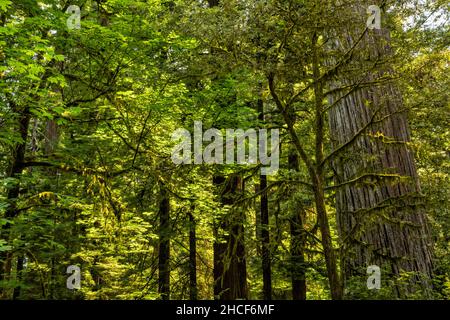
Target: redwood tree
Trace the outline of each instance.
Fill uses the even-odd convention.
[[[342,243],[342,271],[346,284],[353,276],[364,274],[368,265],[377,265],[383,269],[382,274],[387,280],[391,276],[399,276],[401,272],[413,272],[414,275],[406,285],[406,290],[402,290],[400,286],[395,286],[396,296],[403,297],[414,290],[414,284],[420,284],[421,289],[428,293],[431,285],[429,280],[433,270],[431,246],[425,214],[418,201],[420,197],[420,189],[414,157],[408,146],[410,139],[407,116],[401,97],[401,93],[393,81],[393,71],[387,60],[393,58],[389,33],[386,29],[372,30],[355,27],[354,31],[338,37],[341,50],[351,52],[353,59],[346,65],[338,69],[331,85],[331,91],[335,92],[329,95],[329,123],[334,149],[330,157],[335,174],[337,223]],[[362,17],[363,7],[353,12]],[[366,23],[357,19],[362,27]],[[340,90],[345,87],[351,88],[347,90]],[[356,75],[354,70],[360,70]]]

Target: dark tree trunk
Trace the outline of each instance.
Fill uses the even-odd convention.
[[[301,205],[294,205],[294,209],[289,220],[290,229],[291,263],[291,272],[292,294],[293,300],[306,300],[306,267],[305,263],[304,250],[306,243],[306,237],[301,209]],[[288,164],[290,170],[298,171],[299,165],[299,161],[297,153],[294,151],[289,154]]]
[[[20,255],[17,259],[16,274],[16,280],[19,284],[15,287],[14,286],[13,295],[13,300],[17,300],[20,296],[21,290],[20,283],[22,280],[22,274],[24,262],[24,258],[21,256]]]
[[[268,197],[267,192],[263,191],[267,188],[267,175],[260,175],[260,189],[262,192],[260,200],[260,205],[261,241],[262,264],[263,280],[263,296],[264,300],[272,300],[272,290],[271,267],[270,241],[269,224],[269,214]],[[265,121],[264,120],[264,107],[262,97],[258,101],[258,117],[261,122]]]
[[[267,192],[263,192],[261,195],[261,204],[260,208],[261,212],[261,242],[262,260],[263,282],[263,294],[264,300],[272,300],[272,291],[271,268],[270,239],[269,228],[269,220],[268,199]],[[260,182],[261,190],[267,189],[267,177],[264,175],[260,175]]]
[[[209,7],[214,7],[218,5],[219,5],[219,0],[208,0]]]
[[[304,236],[303,223],[301,213],[296,212],[290,220],[291,246],[292,279],[292,296],[293,300],[306,300],[306,281],[305,277],[306,273],[304,253]]]
[[[260,209],[261,202],[256,199],[255,200],[255,225],[256,223],[255,230],[255,235],[256,243],[262,243],[261,236],[261,216],[260,211],[261,213],[261,207]],[[256,253],[258,256],[262,256],[262,250],[260,245],[256,245]],[[257,194],[260,192],[261,188],[260,184],[255,184],[255,194]]]
[[[162,300],[170,300],[170,234],[171,230],[170,221],[170,206],[168,194],[165,186],[161,185],[160,195],[161,197],[159,207],[159,217],[160,221],[159,230],[159,261],[158,265],[159,267],[158,290]]]
[[[189,214],[189,250],[190,254],[189,259],[189,267],[190,289],[190,300],[198,300],[197,277],[197,268],[196,257],[197,253],[196,244],[196,224],[192,211]]]
[[[248,299],[247,277],[244,237],[244,216],[242,212],[236,208],[230,208],[230,213],[219,224],[214,245],[214,295],[216,299],[225,300]],[[220,177],[213,178],[216,185],[223,185],[223,191],[221,195],[223,205],[231,205],[235,202],[236,198],[243,189],[243,182],[241,178],[237,176],[232,176],[227,179]],[[225,236],[220,235],[221,232],[225,231]]]
[[[396,287],[396,292],[399,297],[404,297],[404,293],[413,292],[414,283],[419,284],[422,290],[429,291],[432,272],[432,246],[430,241],[426,218],[417,201],[420,190],[414,158],[407,145],[410,138],[406,113],[402,111],[403,105],[400,92],[393,83],[379,83],[369,87],[359,88],[345,96],[329,96],[330,104],[335,104],[329,111],[329,124],[335,152],[333,159],[333,166],[337,175],[335,184],[340,185],[336,193],[337,223],[340,237],[343,244],[342,269],[346,283],[354,276],[365,275],[366,269],[369,265],[378,265],[382,270],[382,277],[386,279],[399,275],[401,271],[416,272],[423,274],[420,281],[418,276],[406,286],[406,291]],[[390,53],[388,33],[383,30],[367,33],[360,46],[356,48],[356,61],[350,67],[357,70],[362,70],[378,59],[388,57]],[[361,80],[374,81],[381,76],[389,76],[390,72],[388,66],[375,72],[357,76],[339,74],[332,86],[336,87],[355,83]],[[350,47],[355,35],[341,40],[344,50]],[[405,180],[392,178],[392,174],[409,178]],[[356,178],[360,183],[348,183]],[[366,174],[365,180],[360,178]]]

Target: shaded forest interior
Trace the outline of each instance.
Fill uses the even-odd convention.
[[[449,62],[450,58],[449,1],[376,0],[372,1],[290,0],[86,0],[56,1],[0,0],[0,299],[157,299],[278,300],[333,299],[450,299],[450,96]]]

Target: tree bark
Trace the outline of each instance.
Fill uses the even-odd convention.
[[[225,300],[248,299],[247,276],[244,236],[244,215],[237,208],[230,208],[230,212],[226,218],[219,222],[220,226],[216,232],[216,237],[214,245],[214,293],[215,299]],[[215,184],[224,186],[221,198],[223,204],[232,206],[238,195],[243,189],[243,180],[238,176],[232,176],[227,179],[223,177],[214,177]],[[221,237],[220,232],[225,230],[225,235]]]
[[[383,269],[382,274],[386,279],[398,276],[402,271],[421,273],[421,277],[416,274],[413,280],[408,283],[405,290],[395,286],[397,297],[404,297],[408,293],[415,291],[414,287],[417,283],[427,293],[431,287],[430,280],[433,271],[432,250],[426,218],[423,210],[417,203],[420,188],[413,155],[406,144],[410,141],[407,116],[403,109],[401,94],[393,82],[375,84],[369,87],[358,88],[345,96],[330,95],[329,125],[335,152],[332,163],[336,176],[335,183],[340,186],[336,192],[337,224],[343,247],[342,265],[346,284],[353,276],[364,275],[369,265],[377,265]],[[356,48],[355,61],[350,67],[357,70],[367,68],[367,64],[389,56],[392,51],[389,46],[390,40],[387,30],[376,30],[365,34],[360,46]],[[362,80],[375,82],[380,76],[389,76],[391,72],[387,66],[365,75],[350,76],[342,71],[331,85],[332,89],[345,85],[351,85]],[[355,34],[340,40],[344,50],[354,44]],[[348,183],[366,174],[372,177],[357,183]],[[409,179],[386,179],[394,175]]]

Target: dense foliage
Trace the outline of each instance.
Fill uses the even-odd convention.
[[[185,0],[80,0],[63,1],[0,0],[0,297],[6,299],[169,299],[219,299],[216,288],[226,288],[227,266],[246,282],[227,298],[320,299],[340,298],[373,299],[419,298],[450,299],[450,214],[449,47],[448,0],[428,1],[373,1],[381,7],[383,28],[391,35],[380,40],[383,47],[389,47],[389,54],[373,56],[369,42],[375,31],[366,28],[368,1],[250,0],[207,1]],[[339,181],[336,162],[360,158],[371,165],[374,155],[358,153],[355,148],[340,147],[328,113],[337,94],[352,95],[355,87],[369,90],[387,85],[394,86],[398,93],[384,98],[402,100],[400,112],[409,120],[411,139],[405,143],[413,151],[421,188],[390,205],[424,212],[433,248],[433,272],[429,280],[431,291],[417,290],[415,274],[382,267],[380,290],[368,290],[366,266],[359,273],[345,274],[346,245],[337,216],[340,188],[392,185],[409,179],[395,172],[356,167],[351,181]],[[180,128],[194,131],[194,121],[202,121],[203,129],[260,128],[280,130],[280,167],[276,175],[260,176],[260,164],[199,164],[177,165],[172,161],[173,133]],[[76,265],[81,268],[81,289],[71,291],[66,286],[67,266]],[[80,29],[67,27],[69,4],[81,8]],[[366,136],[387,146],[398,143],[376,128]],[[364,47],[347,47],[360,33],[369,37]],[[233,244],[226,255],[217,258],[222,243]],[[350,113],[341,126],[354,126],[356,117]],[[369,99],[362,104],[369,108],[378,103]],[[376,75],[367,82],[366,74]]]

